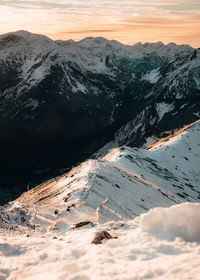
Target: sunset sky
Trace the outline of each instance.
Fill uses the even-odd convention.
[[[191,0],[186,1],[182,0],[143,0],[67,0],[46,0],[42,1],[36,0],[0,0],[0,34],[18,30],[25,30],[36,33],[44,34],[54,39],[70,39],[79,40],[85,37],[97,37],[101,36],[110,39],[115,39],[127,44],[133,44],[137,42],[150,42],[163,41],[165,44],[172,41],[180,44],[187,43],[195,47],[200,47],[200,0],[193,1]]]

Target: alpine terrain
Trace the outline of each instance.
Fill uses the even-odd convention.
[[[106,155],[93,159],[88,159],[68,172],[52,179],[24,193],[17,199],[4,205],[0,210],[0,278],[9,280],[22,279],[32,280],[45,279],[140,279],[198,279],[200,270],[200,219],[199,215],[200,207],[200,175],[199,171],[200,149],[200,120],[190,124],[145,148],[134,148],[123,146],[109,150]]]
[[[45,36],[22,31],[0,35],[0,151],[1,155],[0,200],[0,280],[103,280],[187,279],[199,280],[200,271],[200,116],[200,49],[195,49],[187,45],[155,43],[136,44],[129,46],[102,38],[86,38],[78,42],[72,41],[53,41]]]
[[[60,175],[87,159],[92,158],[71,171],[80,174],[68,179],[70,184],[76,181],[76,176],[81,179],[84,186],[88,180],[92,183],[93,173],[98,174],[95,178],[96,182],[105,186],[112,182],[106,177],[116,173],[118,179],[114,179],[111,200],[106,201],[107,196],[97,191],[98,203],[92,206],[91,210],[95,218],[96,209],[100,206],[99,219],[105,219],[104,211],[113,217],[113,211],[123,206],[114,193],[125,192],[120,184],[120,180],[126,180],[125,188],[129,189],[135,184],[149,190],[149,199],[156,193],[157,198],[148,204],[148,196],[143,198],[146,202],[141,201],[133,210],[129,205],[120,215],[127,219],[141,213],[142,209],[149,209],[153,206],[160,205],[170,205],[183,199],[194,201],[199,196],[195,196],[196,184],[193,191],[187,192],[186,175],[176,184],[176,172],[158,160],[156,152],[131,150],[130,147],[145,147],[157,140],[170,134],[199,119],[200,115],[200,50],[192,48],[188,45],[177,45],[173,43],[165,45],[161,42],[155,43],[137,44],[129,46],[102,38],[87,38],[77,42],[71,40],[67,41],[54,41],[44,36],[23,31],[0,35],[0,146],[1,160],[0,203],[3,204],[18,197],[23,191],[28,190],[50,178]],[[117,148],[113,153],[114,163],[110,160],[108,155],[100,160],[94,159],[107,154],[109,148]],[[138,178],[134,177],[133,172],[137,173],[139,162],[143,171]],[[159,180],[165,181],[166,177],[170,177],[170,183],[162,185]],[[154,173],[153,177],[148,176],[144,180],[145,172]],[[88,187],[81,191],[84,200]],[[127,145],[124,151],[117,147]],[[173,154],[167,153],[171,160]],[[152,188],[146,187],[153,183]],[[186,167],[187,160],[183,159]],[[54,195],[50,192],[50,197]],[[63,190],[62,186],[59,192]]]

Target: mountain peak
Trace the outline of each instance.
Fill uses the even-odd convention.
[[[18,30],[14,32],[11,32],[11,34],[15,34],[19,36],[24,36],[22,37],[27,36],[28,36],[32,34],[31,32],[24,30]]]
[[[19,41],[20,39],[31,40],[31,41],[36,40],[42,40],[48,42],[54,42],[50,38],[44,35],[33,33],[32,33],[28,31],[23,30],[19,30],[17,31],[11,32],[0,35],[0,40],[3,40],[7,42],[12,42],[12,41],[16,42],[16,40]]]
[[[161,47],[165,46],[163,42],[159,41],[160,42],[151,43],[147,42],[143,44],[143,47],[146,47],[144,48],[149,47]]]
[[[17,31],[11,32],[0,35],[0,39],[3,39],[9,37],[26,37],[32,34],[32,33],[29,32],[24,30],[19,30]]]
[[[78,42],[78,45],[85,47],[89,47],[87,46],[94,47],[103,47],[109,42],[111,42],[107,39],[102,37],[87,37]]]

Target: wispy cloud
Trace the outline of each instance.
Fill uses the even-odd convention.
[[[200,10],[200,3],[196,2],[197,3],[181,3],[177,5],[167,5],[162,7],[163,9],[170,10],[187,11]]]
[[[106,29],[92,29],[88,30],[77,30],[64,32],[60,32],[60,35],[75,34],[82,34],[97,33],[108,33],[117,32],[120,30]]]
[[[3,33],[19,29],[24,29],[38,33],[43,33],[57,39],[60,38],[66,39],[71,38],[77,40],[89,35],[92,36],[105,36],[110,39],[116,39],[131,44],[137,41],[151,41],[162,40],[166,42],[173,40],[179,43],[189,43],[195,46],[200,46],[200,13],[200,0],[167,0],[163,1],[153,0],[100,0],[46,0],[42,1],[36,0],[0,0],[0,33]]]

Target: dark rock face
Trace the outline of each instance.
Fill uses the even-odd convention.
[[[102,38],[76,43],[72,41],[64,42],[59,41],[55,42],[44,36],[36,35],[22,31],[12,34],[0,36],[0,130],[1,175],[0,188],[2,195],[0,199],[1,204],[17,196],[23,191],[51,177],[58,175],[79,162],[84,160],[97,150],[115,137],[119,144],[127,144],[141,146],[146,137],[162,133],[167,130],[180,127],[199,118],[200,88],[199,81],[200,65],[199,50],[194,50],[189,47],[175,47],[166,52],[160,50],[165,45],[148,45],[129,47]],[[165,115],[158,113],[164,103],[168,104]],[[137,47],[143,48],[138,53]],[[105,41],[104,46],[100,44]]]

